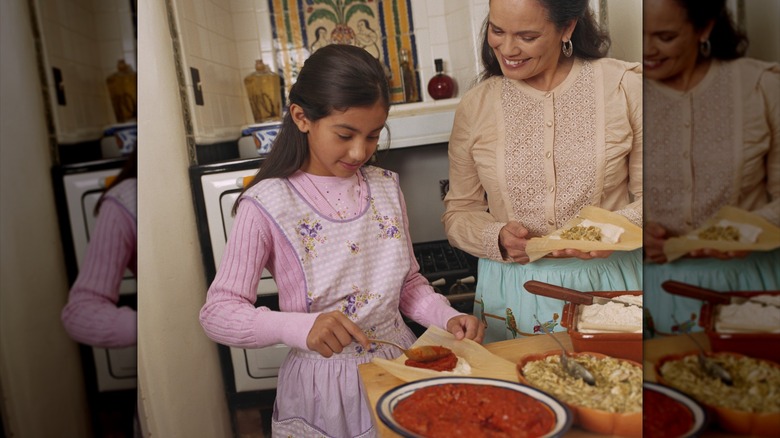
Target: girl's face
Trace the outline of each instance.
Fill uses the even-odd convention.
[[[384,126],[388,115],[388,109],[378,102],[370,107],[352,107],[344,111],[333,111],[330,115],[313,122],[307,119],[298,105],[293,104],[290,109],[293,120],[301,132],[307,133],[310,156],[300,170],[316,175],[349,177],[355,174],[359,169],[377,150],[380,133]]]
[[[488,20],[487,41],[500,65],[503,75],[510,79],[527,80],[556,67],[561,54],[561,45],[563,41],[568,41],[574,28],[575,22],[561,31],[547,18],[547,10],[536,0],[491,0]]]
[[[711,27],[698,32],[688,20],[686,10],[677,4],[676,0],[644,0],[643,5],[643,68],[644,77],[663,82],[674,81],[683,75],[692,72],[696,64],[700,43],[708,38]]]

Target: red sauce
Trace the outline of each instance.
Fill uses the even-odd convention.
[[[438,371],[451,371],[456,367],[458,359],[454,353],[450,351],[446,356],[432,361],[420,362],[409,359],[405,360],[405,365],[413,367],[423,368]]]
[[[670,438],[679,437],[683,435],[693,427],[694,421],[693,414],[686,406],[674,399],[666,395],[656,391],[646,389],[643,393],[643,438]]]
[[[409,430],[428,438],[450,437],[457,436],[478,438],[483,437],[537,437],[546,434],[555,426],[555,416],[551,409],[542,403],[527,395],[513,390],[487,385],[460,384],[454,383],[422,388],[397,404],[393,412],[395,420]]]

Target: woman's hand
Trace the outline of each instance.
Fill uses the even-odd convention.
[[[369,343],[368,338],[358,326],[341,312],[337,311],[332,311],[318,315],[307,337],[307,347],[311,350],[316,352],[327,358],[337,353],[341,353],[345,347],[351,343],[353,339],[367,349],[369,348]]]
[[[499,233],[499,245],[502,254],[506,260],[510,260],[522,264],[527,264],[530,260],[525,250],[527,242],[527,237],[529,232],[523,225],[516,221],[509,221],[506,225],[502,227]]]
[[[655,222],[647,222],[643,228],[643,249],[645,254],[645,258],[655,263],[664,263],[668,261],[663,249],[664,244],[668,237],[667,229]]]
[[[447,331],[455,335],[456,339],[460,340],[465,338],[473,340],[476,342],[481,343],[483,339],[485,327],[474,315],[459,315],[449,319],[447,323]]]
[[[550,253],[550,256],[558,258],[575,257],[584,260],[588,260],[596,258],[607,258],[615,251],[611,250],[603,250],[585,251],[585,252],[575,249],[568,248],[570,249],[555,250]]]

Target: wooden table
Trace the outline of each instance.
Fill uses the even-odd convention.
[[[359,372],[368,396],[379,437],[397,437],[398,435],[385,426],[376,416],[375,407],[380,396],[390,389],[405,383],[380,367],[372,363],[367,363],[359,366]],[[518,363],[524,357],[529,354],[559,349],[558,345],[547,336],[534,336],[519,339],[503,341],[484,345],[487,350],[514,363]],[[586,431],[574,425],[565,436],[574,438],[585,437],[603,437],[605,436]],[[559,332],[554,334],[564,344],[569,351],[573,351],[571,342],[568,334],[564,332]]]

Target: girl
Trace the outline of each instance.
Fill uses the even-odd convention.
[[[481,48],[483,70],[480,83],[464,95],[457,109],[449,144],[450,182],[443,218],[448,239],[455,246],[479,258],[475,311],[488,326],[486,340],[493,341],[542,333],[533,318],[535,313],[550,330],[560,330],[563,301],[534,295],[521,287],[527,280],[536,280],[584,291],[641,289],[641,251],[628,252],[560,250],[531,264],[525,250],[527,240],[559,229],[585,206],[592,205],[611,210],[641,226],[642,212],[642,93],[641,66],[605,57],[610,39],[600,31],[585,0],[491,0]]]
[[[409,347],[416,339],[402,319],[401,312],[424,326],[435,325],[446,329],[460,339],[466,337],[481,343],[482,327],[473,316],[457,313],[444,297],[435,293],[421,274],[412,252],[404,202],[395,173],[364,165],[375,151],[389,111],[389,92],[383,66],[364,49],[345,45],[329,45],[318,50],[306,61],[289,93],[290,106],[272,150],[256,176],[237,201],[235,221],[221,264],[199,317],[208,336],[219,343],[242,348],[258,348],[281,342],[293,348],[280,369],[272,426],[274,436],[373,436],[375,431],[356,367],[374,357],[393,358],[401,354],[397,349],[368,341],[372,338],[392,340]],[[258,279],[266,266],[278,284],[280,312],[254,307]]]

